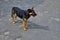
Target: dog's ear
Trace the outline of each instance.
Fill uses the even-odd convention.
[[[31,9],[27,9],[28,14],[29,13],[32,12]]]
[[[33,10],[34,8],[35,7],[30,8]]]

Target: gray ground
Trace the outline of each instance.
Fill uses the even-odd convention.
[[[60,40],[60,0],[0,0],[0,40]],[[26,31],[25,32],[22,28],[22,24],[20,19],[18,17],[18,19],[17,23],[13,24],[11,22],[11,17],[10,16],[12,7],[13,7],[16,6],[22,9],[26,9],[30,8],[34,6],[35,12],[36,10],[37,16],[34,18],[32,17],[29,19],[27,25],[28,23],[28,30]]]

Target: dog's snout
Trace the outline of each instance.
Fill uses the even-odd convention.
[[[36,17],[36,14],[35,15]]]
[[[34,14],[33,17],[34,17],[38,14]]]

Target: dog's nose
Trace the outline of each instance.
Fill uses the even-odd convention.
[[[34,15],[37,16],[37,14]]]
[[[37,14],[32,15],[35,17]]]
[[[36,16],[38,15],[36,14],[35,14]]]

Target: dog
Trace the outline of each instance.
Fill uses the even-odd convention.
[[[37,15],[34,10],[34,7],[30,8],[26,10],[23,10],[17,7],[13,7],[12,10],[11,16],[13,25],[15,23],[15,19],[17,19],[17,17],[21,18],[22,20],[23,28],[26,32],[27,28],[27,24],[26,26],[27,21],[31,16],[35,17]]]

